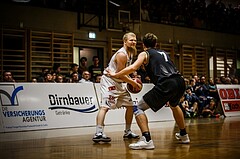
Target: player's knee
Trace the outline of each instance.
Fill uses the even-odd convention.
[[[148,109],[149,107],[147,103],[142,99],[144,98],[140,99],[140,100],[137,105],[138,106],[134,106],[133,110],[134,108],[134,114],[137,115],[144,114],[144,111]]]
[[[102,106],[100,109],[101,111],[108,112],[109,108],[107,107]]]
[[[135,116],[139,115],[144,113],[144,111],[137,106],[134,106],[133,108],[133,112]]]

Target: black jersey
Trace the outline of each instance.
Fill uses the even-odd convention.
[[[156,85],[158,81],[160,81],[163,79],[172,75],[179,74],[179,72],[176,68],[169,56],[165,51],[153,49],[149,49],[145,52],[148,54],[148,62],[145,66],[145,68],[152,82]]]

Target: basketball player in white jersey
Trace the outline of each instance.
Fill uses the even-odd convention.
[[[122,107],[126,107],[125,121],[126,121],[125,125],[125,129],[123,138],[139,138],[139,135],[134,134],[131,130],[131,125],[133,117],[133,102],[131,97],[125,86],[124,87],[123,82],[132,83],[136,85],[136,82],[127,75],[125,75],[117,79],[109,77],[104,74],[107,73],[105,70],[110,70],[114,72],[118,72],[131,64],[134,54],[136,54],[136,35],[130,31],[123,36],[123,47],[118,50],[112,57],[109,63],[107,68],[105,69],[102,77],[100,82],[101,100],[100,110],[99,111],[96,118],[96,132],[92,140],[95,142],[110,142],[111,138],[106,136],[104,133],[104,122],[106,113],[110,109],[114,109]]]

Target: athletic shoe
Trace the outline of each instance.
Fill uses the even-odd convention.
[[[139,139],[139,135],[138,135],[134,133],[130,130],[126,130],[125,129],[123,138],[126,139]]]
[[[111,138],[106,136],[106,135],[102,133],[97,133],[99,134],[95,134],[92,140],[97,143],[100,142],[110,142],[111,140]]]
[[[129,145],[129,148],[136,150],[144,149],[151,150],[149,149],[154,149],[155,147],[152,140],[151,140],[148,142],[147,142],[145,137],[143,135],[137,143],[133,143]]]
[[[175,135],[176,139],[180,141],[184,144],[186,144],[190,143],[190,140],[188,134],[181,136],[180,133],[176,133]]]

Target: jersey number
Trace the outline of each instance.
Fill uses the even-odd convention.
[[[164,56],[165,61],[167,62],[168,60],[167,56],[165,52],[157,52],[159,53],[163,56]]]

